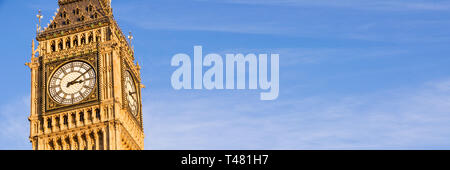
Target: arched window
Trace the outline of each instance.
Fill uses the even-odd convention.
[[[68,125],[68,117],[66,114],[63,118],[63,123],[64,125]]]
[[[92,119],[92,112],[93,111],[89,110],[87,112],[87,118],[90,122]]]
[[[78,46],[78,38],[76,35],[73,39],[73,46],[76,47]]]
[[[81,136],[82,140],[81,142],[83,143],[83,147],[80,147],[80,150],[87,150],[87,139],[86,134],[84,134]]]
[[[94,39],[92,33],[90,33],[88,39],[88,43],[92,43]]]
[[[103,136],[103,132],[102,131],[98,131],[97,135],[99,139],[99,143],[98,146],[99,144],[99,149],[102,150],[104,150],[104,146],[103,143],[104,145]]]
[[[63,39],[59,40],[58,47],[59,50],[63,50],[63,40],[61,40]]]
[[[52,41],[51,44],[51,51],[54,52],[56,51],[56,46],[55,41]]]
[[[101,40],[101,33],[98,29],[98,31],[96,31],[96,42],[100,42]]]
[[[56,122],[55,123],[56,127],[59,127],[60,125],[60,119],[61,118],[57,117],[55,119]]]
[[[53,140],[50,140],[48,144],[50,150],[55,150],[55,146]]]
[[[63,150],[62,147],[62,142],[60,137],[57,141],[57,146],[59,150]]]
[[[94,132],[92,132],[88,135],[90,136],[91,144],[91,148],[92,150],[96,150],[96,145]]]
[[[96,118],[100,120],[101,118],[100,114],[100,110],[97,108],[96,110],[95,108]]]
[[[67,37],[66,42],[66,48],[71,48],[71,44],[70,37]]]
[[[71,118],[72,122],[70,123],[75,124],[76,122],[76,115],[75,114],[71,114],[72,120]]]
[[[47,123],[47,128],[50,129],[52,129],[52,120],[53,119],[49,118],[47,120],[48,125]]]
[[[84,122],[84,113],[82,112],[78,113],[81,114],[79,116],[79,120],[80,122]]]
[[[63,147],[67,150],[70,150],[70,139],[71,138],[67,137],[63,140],[65,141],[65,146]]]
[[[82,45],[86,44],[86,39],[84,34],[83,34],[81,39],[81,43]]]
[[[75,150],[79,150],[79,147],[78,136],[73,136],[73,140],[74,144],[73,149]]]
[[[39,123],[40,123],[39,127],[40,125],[40,130],[43,131],[44,131],[44,125],[45,127],[44,122],[45,121],[41,118],[39,118]]]

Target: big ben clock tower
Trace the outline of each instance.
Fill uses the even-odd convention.
[[[144,140],[141,95],[141,89],[140,66],[134,62],[134,51],[131,45],[131,34],[127,39],[117,24],[112,13],[111,0],[58,0],[59,8],[55,15],[46,28],[41,29],[40,22],[42,15],[38,14],[39,22],[37,29],[37,48],[33,39],[31,63],[27,63],[31,70],[31,113],[29,118],[30,124],[30,140],[34,150],[144,150]]]

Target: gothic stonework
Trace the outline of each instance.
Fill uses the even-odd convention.
[[[134,60],[134,50],[131,45],[131,35],[128,41],[114,19],[111,6],[111,0],[58,0],[59,8],[56,14],[46,28],[41,29],[40,22],[42,16],[38,14],[39,22],[37,29],[37,48],[33,40],[31,62],[26,64],[31,70],[31,111],[29,119],[30,123],[30,140],[34,150],[144,150],[143,116],[142,118],[141,88],[146,87],[141,84],[140,67]]]

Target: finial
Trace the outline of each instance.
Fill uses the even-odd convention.
[[[41,23],[41,19],[43,18],[42,12],[41,14],[41,10],[39,10],[38,13],[38,15],[36,15],[38,19],[37,32],[38,34],[41,30],[41,25],[40,27]]]
[[[138,61],[136,61],[136,67],[140,74],[141,67],[142,66],[140,66]]]
[[[134,38],[131,31],[130,31],[128,36],[129,42],[130,45],[133,50],[132,40],[134,39]]]
[[[134,38],[131,31],[130,30],[128,38],[131,45],[133,38],[134,40]]]

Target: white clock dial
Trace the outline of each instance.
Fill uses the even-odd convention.
[[[134,80],[130,72],[126,71],[124,76],[125,82],[125,87],[126,99],[129,107],[132,113],[136,118],[138,114],[137,109],[138,111],[138,103],[137,98],[138,100],[138,94],[136,88],[136,84],[135,86]]]
[[[86,63],[81,61],[76,61],[65,64],[56,70],[52,76],[50,80],[49,87],[49,91],[50,95],[57,103],[66,105],[79,103],[90,95],[94,89],[96,82],[96,75],[93,67]]]

